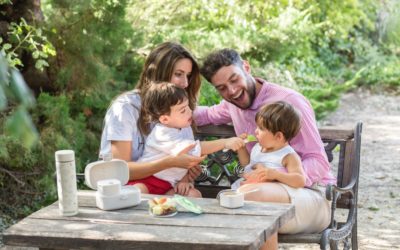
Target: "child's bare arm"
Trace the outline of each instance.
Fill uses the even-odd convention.
[[[292,153],[287,155],[283,158],[282,165],[287,169],[288,173],[284,173],[276,171],[277,172],[275,177],[277,181],[279,181],[288,185],[292,187],[299,188],[304,187],[306,183],[306,179],[305,174],[303,170],[301,160],[299,156],[295,153]]]
[[[228,149],[232,149],[230,150],[236,151],[240,148],[244,146],[244,140],[238,137],[233,137],[231,138],[221,139],[209,141],[202,141],[200,142],[201,148],[201,154],[204,155],[216,152],[225,148]]]
[[[243,147],[239,149],[238,148],[237,155],[239,159],[240,165],[244,167],[245,166],[249,164],[250,160],[250,156],[245,146]]]
[[[192,183],[192,181],[191,181],[189,173],[188,173],[178,182],[188,182]]]

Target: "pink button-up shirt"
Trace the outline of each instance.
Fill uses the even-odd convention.
[[[233,123],[234,128],[237,135],[244,133],[250,134],[254,134],[256,129],[255,116],[258,110],[265,104],[280,101],[284,101],[294,106],[301,114],[301,127],[300,131],[289,143],[301,158],[303,167],[307,177],[306,186],[310,186],[316,183],[324,185],[336,183],[336,178],[334,178],[330,171],[330,166],[326,156],[316,123],[314,112],[308,100],[301,94],[293,90],[271,83],[269,83],[262,79],[255,78],[262,86],[251,107],[247,109],[241,109],[223,99],[220,104],[209,107],[202,106],[197,108],[194,113],[194,118],[197,126],[209,124],[213,124],[217,125],[222,124]],[[250,143],[246,145],[249,152],[256,143]]]

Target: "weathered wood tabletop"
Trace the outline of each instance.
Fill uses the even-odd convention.
[[[190,199],[202,207],[204,213],[199,215],[189,212],[178,206],[178,213],[175,217],[163,218],[157,218],[149,214],[147,201],[153,195],[142,195],[142,202],[137,206],[125,209],[110,211],[102,211],[96,207],[95,202],[94,191],[79,191],[79,212],[76,216],[64,217],[60,215],[57,202],[34,213],[7,229],[3,234],[3,241],[6,245],[44,248],[69,249],[203,249],[258,249],[268,237],[277,231],[279,227],[294,216],[294,207],[290,204],[246,202],[243,208],[229,209],[220,207],[216,199]]]

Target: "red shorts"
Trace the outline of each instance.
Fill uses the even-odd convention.
[[[171,189],[172,189],[172,185],[168,182],[160,179],[154,176],[149,176],[149,177],[137,180],[131,181],[128,182],[127,185],[133,185],[139,183],[140,183],[144,184],[147,188],[150,194],[160,194],[160,195],[164,194]]]

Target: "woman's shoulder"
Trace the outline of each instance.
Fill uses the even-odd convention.
[[[128,116],[132,118],[137,118],[139,115],[141,106],[141,102],[140,95],[137,93],[130,91],[132,92],[128,92],[124,93],[117,97],[115,99],[110,106],[107,112],[107,117],[115,117],[115,119]]]
[[[122,94],[115,98],[111,105],[111,109],[126,109],[130,110],[131,109],[135,109],[140,110],[141,104],[141,99],[139,93],[136,91],[131,91]]]
[[[120,95],[114,100],[113,104],[116,103],[122,105],[136,105],[140,106],[141,102],[141,100],[139,92],[135,90],[127,92],[126,92]]]

